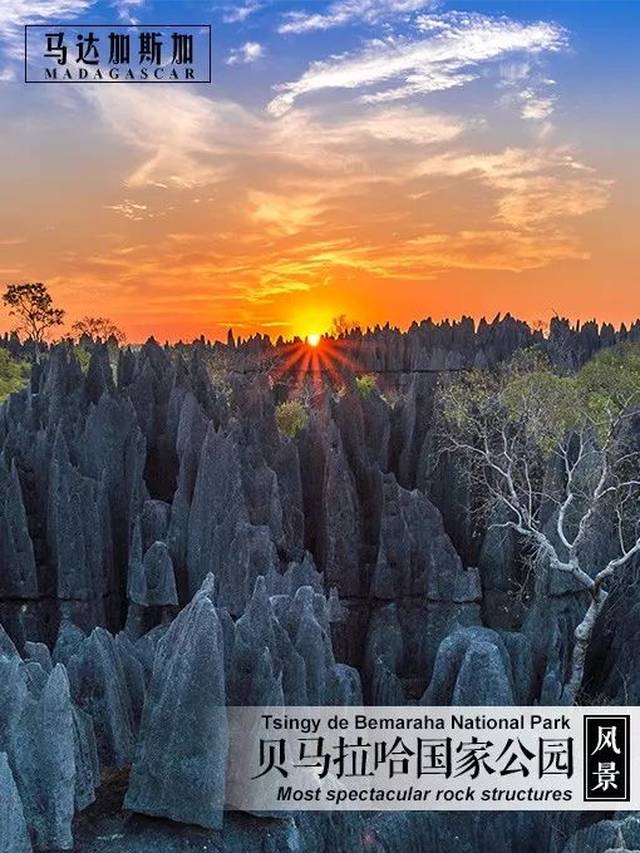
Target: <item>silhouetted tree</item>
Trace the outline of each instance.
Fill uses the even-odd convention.
[[[330,334],[335,337],[348,334],[351,331],[360,325],[357,321],[349,319],[346,314],[340,314],[332,319],[330,330]]]
[[[123,344],[126,340],[126,336],[122,330],[108,318],[104,317],[96,317],[86,316],[72,324],[71,332],[74,337],[79,338],[86,336],[94,339],[99,339],[105,342],[110,338],[114,338],[119,344]]]
[[[37,282],[35,283],[20,283],[8,284],[2,297],[4,304],[8,306],[10,315],[18,317],[20,321],[19,329],[25,333],[34,343],[35,357],[36,363],[39,358],[39,350],[51,328],[62,325],[65,311],[59,308],[54,307],[52,298],[45,284]]]

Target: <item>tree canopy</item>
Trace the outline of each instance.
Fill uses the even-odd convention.
[[[0,403],[2,403],[10,394],[21,390],[28,383],[30,370],[28,363],[14,358],[11,355],[5,348],[0,347]]]
[[[574,374],[559,374],[545,355],[534,349],[520,352],[507,365],[496,371],[472,370],[448,379],[441,386],[442,409],[445,420],[461,434],[476,438],[500,431],[508,425],[511,437],[517,433],[531,454],[540,453],[547,457],[559,450],[572,432],[588,430],[600,447],[612,438],[612,431],[620,427],[624,420],[640,408],[640,345],[624,344],[601,352]]]
[[[15,316],[19,319],[20,323],[19,329],[27,335],[35,344],[37,357],[39,347],[45,340],[48,333],[53,327],[62,325],[65,311],[54,306],[52,298],[45,284],[38,282],[33,283],[8,284],[1,299],[9,309],[10,315]]]
[[[513,528],[553,570],[570,574],[591,597],[585,615],[576,627],[571,670],[558,698],[573,703],[581,687],[588,646],[608,595],[607,587],[614,573],[640,553],[640,452],[636,430],[629,428],[640,413],[640,346],[625,344],[602,352],[573,374],[559,374],[545,355],[536,350],[520,352],[509,364],[495,371],[473,370],[444,380],[440,388],[443,420],[442,434],[445,450],[464,454],[485,498],[482,503],[490,520],[492,507],[500,506],[502,520],[490,526]],[[590,554],[589,541],[604,535],[607,545]]]
[[[73,324],[71,328],[72,334],[77,340],[84,336],[105,342],[112,338],[119,344],[125,343],[126,337],[123,331],[112,321],[108,318],[102,317],[85,316]]]

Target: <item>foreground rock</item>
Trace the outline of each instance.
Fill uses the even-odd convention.
[[[225,697],[222,630],[213,601],[214,578],[210,575],[192,601],[179,615],[158,644],[150,686],[143,712],[138,744],[125,805],[130,810],[209,828],[219,828],[222,824],[225,784],[225,771],[228,743]]]
[[[0,849],[14,853],[31,853],[32,847],[29,838],[21,800],[9,766],[6,753],[0,751]]]

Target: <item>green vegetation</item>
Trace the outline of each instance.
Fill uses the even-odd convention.
[[[29,380],[30,368],[27,362],[18,360],[12,357],[10,353],[4,348],[0,348],[0,404],[12,393],[22,390],[27,384]]]
[[[373,392],[377,390],[377,382],[375,376],[371,374],[366,374],[355,378],[356,386],[359,393],[362,397],[366,398]]]
[[[609,440],[612,428],[618,427],[624,412],[640,405],[640,345],[624,344],[601,352],[575,373],[566,375],[557,373],[546,356],[534,349],[521,352],[503,369],[495,373],[483,370],[472,370],[445,381],[441,389],[444,419],[460,432],[474,435],[491,433],[490,425],[510,425],[511,430],[518,429],[530,448],[548,456],[564,441],[569,433],[588,429],[596,441],[602,446]]]
[[[86,374],[88,370],[91,357],[90,352],[83,346],[78,345],[73,347],[73,351],[83,373]]]
[[[588,606],[575,630],[570,670],[556,697],[565,705],[577,702],[582,686],[588,650],[609,593],[613,577],[640,553],[640,481],[637,476],[640,454],[630,422],[640,415],[640,345],[626,343],[602,352],[573,374],[560,374],[540,351],[534,349],[518,354],[508,365],[497,371],[469,371],[446,379],[440,384],[443,421],[441,432],[442,448],[467,458],[470,481],[476,485],[478,503],[494,526],[513,529],[528,545],[535,559],[543,559],[552,571],[568,574],[588,593]],[[594,549],[592,544],[615,529],[611,548]],[[551,520],[545,512],[555,506]],[[500,521],[494,521],[497,507]]]
[[[307,424],[309,416],[307,411],[303,404],[298,400],[292,400],[279,404],[276,409],[276,419],[279,430],[291,438],[295,437],[300,430]]]
[[[230,407],[233,400],[233,388],[228,378],[231,366],[226,357],[218,353],[214,354],[210,353],[206,355],[205,362],[208,376],[215,392],[224,398]]]

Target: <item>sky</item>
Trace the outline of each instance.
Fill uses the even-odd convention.
[[[325,331],[341,313],[365,326],[388,321],[403,328],[424,317],[494,316],[508,311],[533,323],[554,316],[626,323],[640,315],[638,216],[640,189],[637,144],[640,119],[640,3],[620,0],[541,2],[438,2],[434,0],[330,0],[326,2],[98,0],[0,0],[0,287],[15,281],[44,281],[71,323],[83,315],[110,317],[132,341],[224,337],[229,326],[244,337],[256,331],[287,337]],[[211,23],[212,83],[26,85],[23,81],[24,23]],[[14,320],[0,310],[0,330],[11,329]]]

